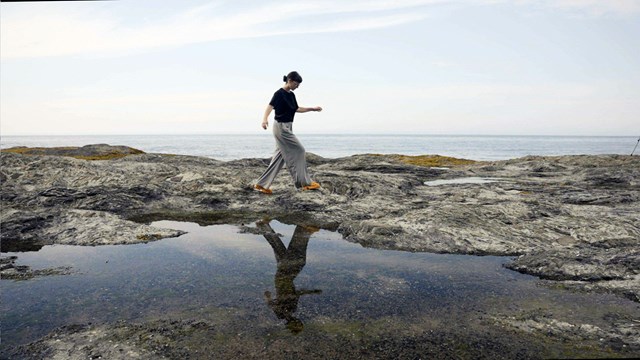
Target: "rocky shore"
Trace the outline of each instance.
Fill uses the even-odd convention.
[[[143,242],[180,235],[180,231],[153,228],[143,223],[161,219],[189,219],[203,224],[248,222],[264,217],[286,219],[340,231],[346,239],[369,247],[443,253],[490,255],[519,255],[509,267],[515,270],[591,290],[615,291],[637,302],[640,297],[640,157],[615,155],[593,156],[530,157],[487,163],[463,162],[448,158],[383,155],[361,155],[329,160],[308,153],[309,169],[323,186],[320,191],[300,192],[294,189],[284,171],[277,180],[270,197],[251,190],[252,182],[266,166],[268,159],[247,159],[225,162],[199,157],[140,153],[134,149],[104,145],[91,145],[62,154],[59,149],[37,149],[31,152],[24,148],[1,152],[2,250],[9,251],[53,244],[99,245]],[[484,183],[441,183],[434,186],[424,185],[434,180],[447,180],[472,177],[495,179]],[[84,158],[105,158],[110,155],[115,159],[90,161]],[[421,162],[436,166],[420,166]]]
[[[346,240],[374,248],[439,253],[516,256],[509,269],[537,276],[555,285],[582,291],[611,292],[640,303],[640,157],[619,155],[538,157],[534,156],[495,162],[477,162],[433,156],[411,157],[396,155],[359,155],[331,160],[307,153],[310,171],[322,187],[319,191],[296,191],[284,170],[276,181],[271,196],[252,191],[252,183],[268,164],[269,159],[245,159],[225,162],[201,157],[144,153],[131,148],[102,145],[92,145],[68,150],[16,148],[2,151],[0,172],[2,209],[0,213],[3,252],[34,250],[49,244],[99,245],[145,242],[180,235],[180,231],[150,227],[152,220],[185,220],[206,224],[241,224],[267,217],[289,223],[304,224],[339,231]]]

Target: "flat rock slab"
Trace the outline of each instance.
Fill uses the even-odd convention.
[[[358,155],[335,159],[327,159],[308,153],[307,160],[314,179],[323,185],[319,191],[297,192],[284,170],[276,180],[271,197],[252,190],[252,185],[268,164],[269,159],[246,159],[224,162],[202,157],[139,153],[134,149],[122,157],[93,161],[66,156],[49,156],[58,152],[39,149],[36,153],[22,147],[21,151],[2,152],[0,173],[2,209],[0,213],[3,249],[27,249],[49,244],[99,245],[142,242],[180,235],[178,231],[150,228],[144,221],[167,219],[196,221],[202,223],[242,223],[266,217],[338,230],[349,241],[376,248],[444,253],[518,256],[510,266],[514,270],[566,283],[587,291],[612,291],[639,302],[640,246],[640,157],[620,155],[531,157],[494,162],[432,161],[435,157],[405,157],[397,155]],[[97,157],[126,150],[106,145],[81,147]],[[466,178],[492,178],[500,181],[475,183],[457,180]],[[424,184],[435,180],[444,180],[437,187]]]
[[[128,155],[145,153],[143,151],[125,146],[113,146],[106,144],[97,144],[93,145],[88,145],[80,147],[49,147],[51,148],[39,147],[32,148],[26,147],[15,147],[2,150],[5,152],[27,155],[40,155],[65,156],[88,160],[105,160],[124,157]]]

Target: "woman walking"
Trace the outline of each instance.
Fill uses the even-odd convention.
[[[285,84],[275,92],[265,111],[262,124],[262,128],[266,130],[268,126],[268,117],[275,108],[275,122],[273,126],[273,132],[276,142],[276,149],[268,167],[258,180],[254,188],[262,193],[271,194],[270,186],[281,169],[285,164],[297,188],[304,190],[314,190],[320,188],[320,184],[311,180],[307,170],[304,147],[292,132],[292,125],[296,111],[302,113],[312,111],[322,111],[322,107],[299,107],[293,91],[298,88],[303,79],[295,70],[282,78]]]

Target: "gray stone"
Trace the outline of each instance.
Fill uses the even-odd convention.
[[[136,153],[112,160],[90,161],[61,156],[29,155],[2,152],[1,224],[3,250],[52,244],[98,245],[142,242],[179,235],[177,231],[152,228],[145,224],[152,220],[168,219],[214,223],[244,223],[266,217],[294,220],[340,231],[346,240],[377,248],[444,253],[519,256],[509,267],[518,271],[566,283],[585,282],[599,285],[582,287],[589,291],[609,290],[633,299],[639,298],[638,287],[640,235],[640,157],[618,155],[537,157],[531,156],[512,160],[448,166],[448,170],[405,164],[394,155],[358,155],[335,159],[325,159],[313,154],[307,154],[311,174],[323,186],[319,191],[303,192],[295,190],[285,170],[276,180],[271,197],[252,190],[252,185],[270,159],[245,159],[226,162],[201,157]],[[437,186],[423,185],[427,181],[479,177],[501,179],[490,183],[447,183]],[[88,148],[95,157],[113,152],[111,146],[101,145]]]

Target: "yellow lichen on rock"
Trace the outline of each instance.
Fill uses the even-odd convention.
[[[121,158],[132,154],[116,153],[108,153],[110,154],[105,154],[90,156],[71,155],[71,157],[84,160],[109,160]],[[141,150],[140,154],[144,153]]]
[[[3,152],[19,154],[28,155],[44,155],[51,149],[55,149],[61,151],[69,151],[74,150],[79,148],[77,147],[58,147],[54,148],[38,147],[26,147],[23,146],[19,147],[14,147],[0,150]]]
[[[438,155],[420,155],[416,156],[400,155],[393,156],[394,159],[404,163],[418,166],[431,167],[451,166],[466,165],[476,164],[477,162],[473,160],[463,159],[457,158]]]
[[[13,153],[23,155],[38,155],[61,156],[71,157],[84,160],[107,160],[118,159],[129,155],[144,154],[143,151],[125,146],[112,146],[104,144],[98,144],[94,145],[88,145],[81,147],[15,147],[1,150],[2,152]]]

